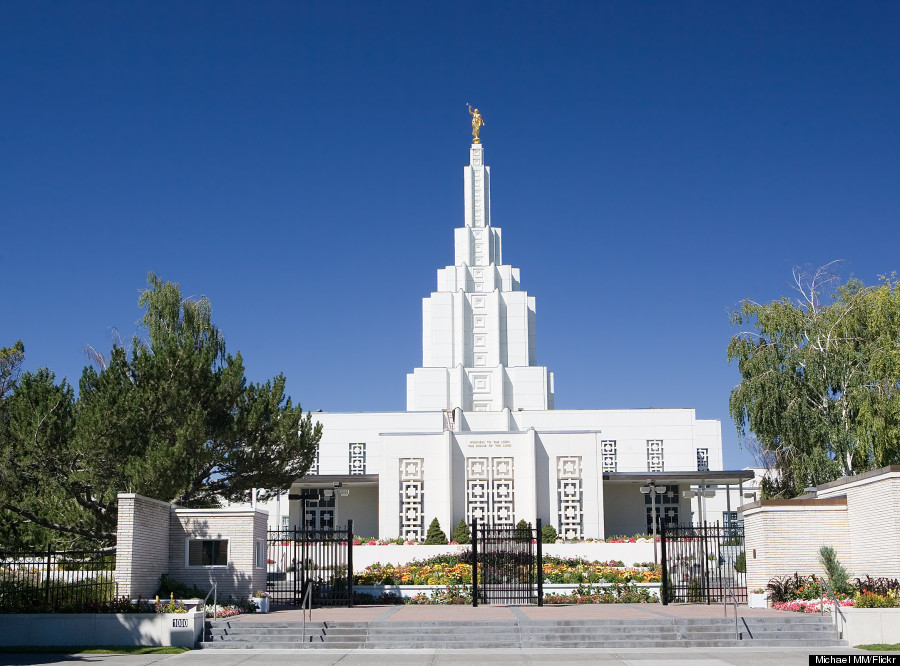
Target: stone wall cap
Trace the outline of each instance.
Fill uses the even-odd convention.
[[[821,484],[817,487],[817,491],[834,488],[863,480],[870,479],[880,476],[885,476],[894,473],[900,473],[900,465],[892,465],[851,476],[842,477],[834,481]]]
[[[139,500],[143,502],[151,502],[170,507],[175,506],[170,503],[163,500],[152,498],[135,493],[127,493],[121,492],[117,494],[117,500],[120,501],[123,499],[132,499]]]
[[[754,509],[773,507],[805,507],[846,506],[848,501],[845,495],[827,498],[805,498],[760,500],[739,506],[738,511],[748,511]]]

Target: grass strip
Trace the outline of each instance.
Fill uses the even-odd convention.
[[[875,651],[900,651],[900,643],[893,644],[869,644],[853,646],[860,649]]]

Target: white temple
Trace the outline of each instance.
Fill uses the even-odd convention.
[[[325,528],[353,519],[356,535],[422,539],[434,516],[449,535],[460,519],[507,523],[542,520],[568,539],[651,532],[653,514],[671,522],[730,519],[738,505],[738,486],[753,473],[720,471],[723,463],[720,421],[697,419],[693,409],[555,410],[553,374],[537,362],[535,300],[520,288],[520,270],[502,262],[502,231],[491,223],[490,169],[485,163],[483,145],[475,139],[464,172],[464,225],[454,231],[454,264],[438,270],[436,291],[423,300],[423,364],[407,376],[407,411],[387,413],[315,413],[324,430],[314,467],[271,507],[271,526]],[[701,516],[705,503],[685,495],[710,496],[723,486],[733,486],[732,492],[719,492],[719,509]]]

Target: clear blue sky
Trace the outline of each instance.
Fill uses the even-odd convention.
[[[729,313],[744,297],[767,301],[788,294],[792,266],[842,260],[841,272],[869,282],[900,267],[900,2],[452,2],[16,2],[0,1],[0,346],[24,339],[28,369],[48,366],[77,385],[87,344],[108,350],[111,326],[127,337],[138,330],[137,296],[150,270],[181,284],[185,295],[208,295],[231,352],[241,351],[251,380],[286,374],[290,395],[311,411],[405,410],[405,374],[421,363],[421,300],[435,288],[435,270],[453,262],[452,229],[463,224],[462,176],[471,137],[466,101],[478,106],[487,122],[481,134],[492,173],[493,222],[504,231],[504,261],[522,269],[522,286],[537,299],[538,361],[555,372],[558,408],[696,407],[699,418],[721,418],[728,467],[752,462],[739,448],[726,403],[739,373],[725,362]]]

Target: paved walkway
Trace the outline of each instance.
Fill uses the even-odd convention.
[[[677,618],[722,618],[726,613],[722,605],[687,604],[675,604],[664,606],[660,604],[582,604],[565,606],[517,606],[513,607],[482,605],[476,608],[469,605],[417,605],[341,607],[315,609],[311,611],[313,622],[334,621],[362,622],[387,621],[448,622],[474,620],[516,620],[524,616],[532,620],[565,619],[631,619],[668,617]],[[228,618],[234,622],[301,622],[302,615],[300,610],[279,610],[265,614],[250,614]],[[768,617],[793,614],[787,611],[756,609],[740,606],[737,613],[741,617]],[[734,617],[734,606],[730,606],[727,611],[729,619]]]
[[[122,655],[0,655],[0,664],[22,666],[42,664],[101,664],[105,666],[182,666],[203,665],[230,666],[262,666],[288,664],[304,664],[354,666],[374,666],[426,665],[445,666],[496,664],[516,665],[520,664],[597,663],[607,666],[805,666],[809,663],[807,648],[684,648],[680,649],[623,649],[611,650],[587,649],[408,650],[339,649],[289,650],[197,650],[177,655],[126,656]],[[825,648],[815,654],[840,655],[875,654],[850,648]]]
[[[43,664],[101,664],[105,666],[189,666],[194,664],[224,666],[261,666],[285,664],[305,664],[355,666],[422,664],[438,665],[523,664],[600,663],[604,666],[807,666],[810,648],[770,648],[738,647],[734,648],[628,649],[567,649],[527,648],[472,650],[399,649],[391,650],[357,649],[273,650],[196,650],[179,655],[16,655],[0,654],[0,664],[21,666]],[[573,619],[669,617],[688,618],[723,617],[724,611],[721,605],[596,604],[586,605],[535,607],[471,606],[424,605],[420,606],[363,606],[355,608],[326,608],[312,610],[312,621],[413,621],[512,620],[524,616],[530,619]],[[297,609],[263,614],[237,616],[230,621],[301,622],[301,613]],[[848,647],[816,648],[815,654],[840,655],[874,654]],[[746,617],[769,617],[783,615],[787,612],[740,607],[738,615]]]

